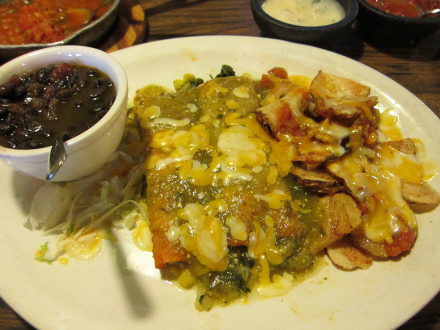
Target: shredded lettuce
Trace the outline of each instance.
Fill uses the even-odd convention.
[[[40,255],[36,256],[34,259],[40,262],[45,262],[49,264],[52,264],[52,260],[47,258],[46,255],[48,251],[48,242],[46,242],[46,243],[40,246]]]
[[[128,122],[125,134],[120,146],[101,170],[92,175],[76,181],[61,183],[46,182],[39,190],[34,197],[30,208],[29,223],[33,230],[39,230],[48,235],[58,235],[58,240],[54,247],[49,248],[47,243],[40,247],[42,254],[34,259],[49,263],[65,253],[73,241],[77,244],[87,240],[88,235],[95,230],[104,233],[106,229],[113,226],[132,229],[140,218],[148,221],[146,209],[146,204],[142,201],[144,192],[143,155],[133,152],[140,148],[133,148],[133,144],[142,142],[136,127]],[[103,235],[103,239],[107,239],[112,235]]]

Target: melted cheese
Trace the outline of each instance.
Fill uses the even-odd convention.
[[[145,114],[147,117],[152,119],[153,118],[159,117],[161,113],[161,111],[160,107],[156,105],[152,105],[152,106],[146,108],[145,110]]]
[[[421,184],[423,179],[424,172],[422,164],[420,163],[414,155],[408,155],[397,151],[387,144],[379,144],[377,148],[376,156],[375,161],[375,165],[382,169],[386,169],[395,176],[400,179],[410,183]]]
[[[306,89],[310,89],[311,81],[312,83],[312,78],[308,76],[300,75],[292,75],[288,77],[289,81],[290,81],[295,85]]]
[[[358,148],[351,154],[328,166],[329,170],[344,179],[349,189],[357,199],[366,203],[370,212],[364,216],[364,231],[367,238],[373,241],[393,243],[393,235],[407,227],[416,228],[417,224],[414,214],[407,203],[403,200],[401,192],[401,180],[420,184],[423,177],[423,168],[414,156],[401,153],[387,144],[378,145],[376,152],[366,148]]]
[[[96,256],[101,252],[102,248],[101,242],[103,238],[99,230],[92,230],[92,231],[78,235],[68,237],[66,240],[65,250],[67,256],[77,259],[82,260],[88,260],[92,259]]]
[[[182,126],[186,126],[190,123],[190,119],[186,118],[178,120],[169,118],[154,118],[154,120],[150,121],[148,125],[151,127],[153,126],[160,125],[165,125],[177,127]]]
[[[351,131],[350,129],[341,125],[331,122],[327,119],[320,124],[320,125],[318,129],[319,132],[328,136],[329,138],[329,143],[336,143],[340,144],[342,140],[350,135]]]
[[[276,235],[273,227],[269,227],[264,231],[260,224],[255,222],[254,225],[255,230],[249,234],[249,255],[255,258],[259,258],[264,264],[269,263],[273,265],[278,265],[282,263],[283,259],[283,253],[286,253],[285,249],[276,246]],[[261,281],[266,283],[270,282],[266,279]],[[267,276],[263,270],[263,277]]]
[[[228,261],[227,228],[223,227],[222,221],[216,215],[225,211],[226,207],[224,200],[215,200],[205,205],[195,203],[190,203],[178,211],[178,216],[186,222],[180,226],[172,225],[168,231],[167,236],[170,241],[179,240],[184,248],[195,255],[201,263],[213,270],[222,271],[226,269]]]
[[[249,98],[249,88],[246,86],[238,86],[240,87],[235,87],[232,92],[233,94],[234,95],[240,98]]]
[[[256,290],[260,296],[268,298],[273,297],[285,295],[292,289],[295,284],[295,280],[294,276],[288,273],[284,273],[281,275],[275,274],[272,276],[272,280],[269,284],[267,281],[263,284],[259,285]]]
[[[148,222],[144,220],[141,220],[137,222],[136,227],[133,232],[133,241],[136,246],[141,250],[143,251],[147,251],[151,252],[153,247],[151,231]]]
[[[282,208],[285,202],[291,200],[291,196],[287,193],[281,190],[277,189],[273,191],[264,195],[258,194],[253,194],[256,199],[262,200],[268,203],[269,207],[273,209],[278,209]]]
[[[253,167],[265,164],[266,162],[266,155],[265,150],[267,150],[266,145],[262,140],[254,136],[254,134],[246,127],[237,125],[225,129],[219,136],[217,147],[220,152],[222,152],[228,162],[233,163],[238,167],[242,167],[246,165]]]
[[[394,110],[386,110],[380,114],[379,129],[385,134],[388,139],[396,141],[403,139],[402,134],[399,128],[399,117],[396,111]]]
[[[228,89],[224,87],[219,86],[219,85],[215,80],[211,80],[206,83],[208,86],[208,88],[206,92],[206,96],[211,97],[215,97],[217,93],[218,94],[224,94],[228,93]]]
[[[148,168],[162,169],[171,164],[175,164],[180,165],[181,162],[192,159],[193,155],[199,150],[206,150],[209,146],[209,136],[204,125],[201,124],[192,126],[188,131],[182,130],[177,131],[171,130],[158,131],[152,138],[150,143],[150,147],[160,150],[160,153],[154,153],[150,156],[147,164]]]
[[[272,164],[276,163],[280,173],[282,177],[286,176],[289,172],[292,165],[292,161],[296,159],[297,155],[297,150],[293,144],[288,136],[280,135],[278,141],[274,140],[271,141],[271,145],[272,151],[269,158],[269,162]]]
[[[186,107],[191,113],[195,113],[200,109],[197,107],[198,106],[192,103],[188,103],[186,106]]]
[[[243,241],[247,239],[248,237],[246,226],[242,221],[236,218],[236,217],[231,216],[226,218],[226,224],[230,230],[231,235],[238,240]]]

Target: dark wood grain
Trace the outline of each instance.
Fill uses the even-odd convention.
[[[110,52],[129,47],[144,41],[146,26],[146,20],[144,11],[138,0],[122,0],[120,3],[118,17],[112,29],[100,46],[101,49],[105,51]]]
[[[404,45],[400,44],[393,44],[389,41],[373,40],[356,24],[355,24],[348,34],[327,48],[333,51],[359,61],[381,72],[402,85],[418,97],[435,113],[440,117],[440,30],[418,42]],[[141,6],[144,10],[148,23],[144,41],[148,42],[170,38],[201,35],[236,35],[261,36],[260,31],[253,19],[248,0],[140,0]],[[421,329],[440,329],[440,294],[437,294],[432,301],[407,322],[399,328],[400,330]],[[0,299],[0,329],[28,329],[32,328]]]

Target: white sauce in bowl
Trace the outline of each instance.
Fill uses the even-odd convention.
[[[263,10],[268,14],[278,20],[291,24],[303,26],[320,26],[332,24],[342,20],[345,16],[345,12],[340,3],[336,0],[266,0],[262,5]]]

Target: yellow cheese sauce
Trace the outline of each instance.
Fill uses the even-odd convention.
[[[283,22],[296,25],[305,26],[320,26],[332,24],[342,20],[345,16],[345,12],[340,3],[336,0],[266,0],[262,6],[263,10],[271,16]]]

